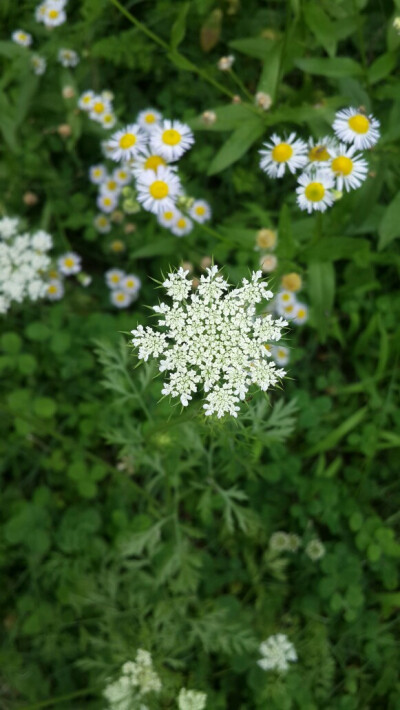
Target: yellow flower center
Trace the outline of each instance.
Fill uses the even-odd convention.
[[[64,265],[69,268],[73,267],[75,263],[74,259],[70,257],[69,257],[64,260]]]
[[[306,315],[306,313],[304,309],[299,309],[297,313],[297,317],[300,318],[304,318]]]
[[[285,143],[280,143],[273,148],[272,153],[272,159],[277,162],[286,162],[292,157],[293,153],[293,148],[289,144]]]
[[[120,148],[125,149],[127,149],[135,145],[137,140],[135,135],[130,133],[126,134],[120,138],[119,143]]]
[[[336,173],[346,176],[352,173],[353,167],[353,161],[349,158],[345,156],[339,156],[332,161],[332,170]]]
[[[120,279],[120,276],[117,274],[115,274],[111,276],[111,281],[114,283],[119,283]]]
[[[283,294],[282,295],[282,301],[286,302],[289,301],[290,301],[291,297],[291,295],[286,293],[285,293]]]
[[[282,349],[279,349],[277,353],[278,357],[283,358],[286,356],[285,350],[284,352]]]
[[[162,141],[166,144],[172,146],[174,146],[178,144],[181,140],[181,134],[177,131],[174,129],[168,129],[163,132],[162,137]]]
[[[128,288],[134,288],[135,284],[135,281],[132,279],[131,279],[126,282],[127,289]]]
[[[104,108],[104,104],[101,102],[96,102],[93,106],[93,110],[97,113],[99,114],[103,112],[105,107]]]
[[[57,271],[55,270],[50,270],[48,275],[49,275],[50,278],[54,279],[58,278],[59,275]]]
[[[185,228],[186,224],[186,220],[183,218],[181,218],[177,220],[177,224],[176,222],[178,228]]]
[[[111,180],[107,182],[107,187],[109,190],[113,190],[117,189],[118,186],[116,182],[112,180]]]
[[[125,299],[126,298],[124,293],[118,293],[116,297],[119,302],[123,302]]]
[[[166,161],[160,156],[156,155],[152,155],[146,160],[144,165],[145,169],[157,170],[157,168],[161,165],[166,166]]]
[[[172,220],[174,215],[172,211],[166,211],[168,212],[164,212],[163,217],[167,220]]]
[[[58,290],[58,287],[56,285],[52,284],[48,286],[48,293],[51,294],[56,294]]]
[[[25,41],[27,39],[27,35],[23,33],[20,33],[19,36],[18,36],[21,41]]]
[[[124,171],[119,171],[118,174],[119,179],[121,180],[125,180],[128,176],[126,172]]]
[[[284,310],[285,312],[285,313],[289,314],[293,312],[294,307],[292,303],[291,305],[286,306]]]
[[[106,206],[110,206],[112,204],[112,200],[108,197],[104,197],[103,200],[103,204]]]
[[[325,188],[322,183],[318,182],[310,182],[305,189],[305,195],[308,200],[312,202],[318,202],[322,200],[325,194]]]
[[[271,352],[271,346],[267,344],[264,344],[265,349],[269,352]]]
[[[149,189],[151,196],[155,199],[162,199],[166,197],[169,193],[169,188],[166,182],[160,180],[156,180],[151,184]]]
[[[151,113],[147,113],[145,117],[145,122],[149,124],[150,124],[154,123],[156,119],[154,114]]]
[[[348,119],[348,124],[351,129],[355,132],[359,134],[363,134],[367,133],[369,129],[370,123],[367,117],[361,114],[357,114]]]
[[[111,243],[111,250],[117,252],[124,251],[125,246],[123,242],[119,240],[115,240],[115,241]]]
[[[103,170],[99,168],[94,170],[94,175],[95,177],[99,177],[101,176],[103,171],[101,171]]]
[[[198,216],[202,216],[204,215],[206,211],[205,207],[200,205],[195,208],[195,211]]]
[[[51,9],[48,14],[51,19],[55,19],[59,16],[59,12],[55,9]]]
[[[311,148],[308,154],[308,157],[311,162],[320,161],[320,162],[329,160],[330,156],[329,152],[324,145],[318,145],[312,148]]]
[[[91,99],[91,97],[89,96],[85,96],[82,98],[82,102],[86,104],[90,103]]]

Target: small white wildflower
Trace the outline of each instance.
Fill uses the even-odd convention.
[[[283,140],[276,134],[273,134],[269,142],[263,144],[263,148],[260,152],[261,157],[260,164],[261,169],[271,178],[282,178],[286,171],[286,167],[292,174],[305,166],[307,162],[307,147],[303,140],[296,138],[296,133],[291,133],[287,139]]]
[[[158,215],[173,209],[177,198],[182,191],[182,188],[179,179],[175,173],[167,167],[161,166],[156,171],[150,170],[139,175],[137,181],[137,201],[142,204],[144,209]]]
[[[399,33],[400,33],[400,16],[396,16],[393,21],[393,26],[395,30]]]
[[[137,275],[131,274],[127,274],[121,279],[120,284],[121,289],[132,296],[136,296],[141,288],[141,281]]]
[[[58,52],[58,60],[63,67],[70,67],[72,68],[77,66],[80,60],[77,52],[71,49],[61,48]]]
[[[95,95],[93,91],[89,89],[89,91],[84,92],[80,97],[78,101],[78,107],[87,112],[89,112]]]
[[[90,167],[89,172],[89,178],[91,183],[100,185],[108,178],[106,169],[104,165],[98,164]]]
[[[289,546],[289,536],[286,532],[282,531],[277,531],[271,535],[269,542],[269,546],[272,551],[277,552],[282,552],[287,550]]]
[[[118,203],[118,196],[114,194],[107,193],[103,194],[99,194],[97,198],[96,203],[98,207],[102,212],[107,213],[111,213],[116,207]]]
[[[52,279],[48,282],[46,295],[48,300],[54,301],[59,300],[63,297],[64,293],[64,287],[63,282],[59,279]]]
[[[32,36],[28,33],[24,31],[19,29],[14,31],[11,36],[12,40],[17,44],[21,46],[27,47],[31,45],[32,43]]]
[[[43,230],[40,230],[32,235],[32,247],[39,252],[43,252],[47,251],[53,247],[53,241],[51,235]]]
[[[105,279],[108,287],[112,289],[121,288],[121,284],[122,280],[125,276],[125,272],[119,269],[109,269],[105,274]]]
[[[136,120],[139,126],[144,130],[149,133],[153,130],[156,125],[159,124],[162,119],[162,114],[154,108],[149,108],[139,112]]]
[[[367,115],[359,109],[351,107],[341,110],[337,113],[332,127],[335,133],[340,140],[347,143],[353,143],[357,150],[362,150],[370,148],[377,143],[380,136],[379,128],[380,124],[378,120],[372,115]]]
[[[179,710],[202,710],[206,707],[207,695],[201,692],[193,690],[188,690],[183,687],[180,691],[178,698],[178,706]]]
[[[264,671],[275,670],[282,673],[286,672],[289,668],[289,662],[296,662],[298,659],[294,645],[289,640],[287,636],[283,634],[277,634],[269,637],[261,644],[259,650],[262,658],[256,662]]]
[[[117,121],[115,114],[111,111],[109,110],[102,114],[100,118],[100,122],[104,128],[109,130],[113,128],[115,125]]]
[[[81,257],[77,254],[73,252],[68,252],[59,257],[57,261],[58,268],[62,274],[67,275],[73,275],[79,273],[81,270]]]
[[[142,132],[139,126],[135,124],[130,124],[123,129],[118,131],[111,136],[107,143],[110,148],[110,157],[116,161],[127,161],[135,158],[140,151],[145,147],[146,139],[146,134]]]
[[[318,538],[312,540],[306,545],[305,552],[308,557],[313,561],[317,561],[322,558],[325,554],[325,548],[323,544]]]
[[[224,56],[219,59],[217,63],[218,69],[221,71],[229,71],[232,67],[235,60],[235,57],[232,55],[227,55],[229,56]]]
[[[348,146],[340,143],[331,153],[332,157],[330,164],[330,168],[336,181],[336,189],[339,191],[357,189],[361,186],[362,182],[366,179],[368,171],[368,162],[362,158],[360,154],[356,154],[356,149],[354,145]]]
[[[324,163],[328,163],[332,156],[332,150],[336,147],[337,143],[336,139],[330,136],[327,136],[317,139],[310,137],[307,144],[307,158],[310,163],[320,165]]]
[[[61,3],[55,2],[51,0],[46,0],[45,7],[45,11],[42,18],[42,21],[47,28],[53,28],[59,26],[65,22],[67,18],[65,11]]]
[[[278,365],[283,366],[288,365],[290,358],[290,353],[289,349],[283,346],[272,346],[271,353],[274,360]]]
[[[263,109],[265,111],[269,110],[272,104],[272,99],[270,95],[264,92],[257,92],[255,96],[255,103],[258,107]]]
[[[199,223],[203,223],[211,219],[211,209],[209,204],[204,200],[199,200],[194,201],[193,205],[189,208],[189,213],[193,220]]]
[[[35,75],[40,76],[44,74],[46,70],[46,60],[45,58],[40,56],[41,55],[34,54],[31,58],[31,64]]]
[[[116,288],[110,291],[110,302],[118,308],[125,308],[130,306],[132,302],[132,296],[125,291],[119,288]]]
[[[107,233],[111,231],[111,226],[110,222],[108,218],[105,214],[97,214],[93,221],[94,226],[99,233],[103,233],[103,234]]]
[[[278,264],[278,258],[273,254],[266,254],[261,257],[259,262],[262,270],[265,273],[270,273],[275,270]]]
[[[204,111],[201,118],[202,118],[203,123],[207,126],[211,126],[215,123],[217,119],[217,115],[214,111],[208,110],[209,111]]]
[[[193,222],[189,218],[179,212],[174,222],[170,227],[171,231],[175,236],[182,237],[188,234],[192,231],[193,227]]]
[[[101,122],[103,116],[107,113],[111,112],[111,107],[109,102],[103,99],[103,97],[99,95],[94,95],[91,104],[89,113],[89,117],[94,121]]]
[[[296,188],[297,198],[297,202],[301,210],[306,210],[309,214],[313,211],[318,211],[323,212],[333,204],[333,198],[330,190],[334,187],[334,180],[332,174],[323,169],[303,173],[298,179],[298,183],[299,187]]]
[[[178,121],[165,120],[159,125],[155,126],[150,135],[150,146],[154,153],[161,155],[168,162],[177,160],[191,147],[194,142],[194,136],[189,126]]]
[[[307,305],[303,303],[298,302],[295,304],[295,308],[293,318],[293,322],[297,325],[301,325],[307,322],[308,318],[308,309]]]
[[[166,228],[170,228],[174,222],[178,214],[178,210],[174,209],[169,209],[158,214],[157,219],[160,225]]]

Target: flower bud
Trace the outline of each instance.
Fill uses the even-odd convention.
[[[61,138],[67,138],[71,136],[72,130],[70,125],[68,124],[62,124],[57,127],[57,131]]]
[[[29,206],[33,206],[37,204],[39,199],[37,195],[33,192],[27,191],[23,196],[23,201],[25,205]]]

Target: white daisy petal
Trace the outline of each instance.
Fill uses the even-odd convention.
[[[370,148],[377,143],[380,136],[379,128],[380,124],[378,120],[372,115],[368,115],[356,108],[350,107],[337,112],[333,125],[333,129],[338,138],[342,141],[348,143],[353,143],[357,150],[362,150]]]
[[[191,147],[194,142],[194,137],[190,128],[186,125],[178,121],[164,120],[161,125],[156,126],[151,133],[150,140],[150,147],[155,153],[161,155],[168,162],[177,160]]]
[[[299,169],[303,168],[307,162],[307,146],[301,139],[297,139],[295,133],[291,133],[287,139],[283,140],[276,134],[273,134],[269,142],[263,144],[264,150],[260,151],[261,158],[260,163],[260,167],[270,178],[281,178],[285,173],[287,168],[291,173],[295,173]]]
[[[297,202],[301,210],[306,210],[310,214],[313,210],[323,212],[334,203],[333,197],[331,191],[334,186],[334,181],[332,175],[325,170],[315,170],[303,173],[298,180],[299,187],[296,189],[297,197]]]
[[[145,147],[147,138],[140,128],[137,124],[130,124],[123,129],[118,131],[111,136],[107,143],[110,148],[110,157],[116,161],[128,161],[135,157]]]
[[[204,200],[196,200],[193,204],[189,211],[191,217],[195,221],[199,223],[203,223],[211,219],[211,209],[208,203]]]
[[[136,120],[139,126],[148,133],[152,131],[156,125],[160,123],[162,119],[162,114],[155,109],[151,108],[147,108],[139,113]]]
[[[359,154],[355,154],[356,150],[355,145],[347,146],[343,144],[339,144],[332,152],[332,157],[330,163],[330,167],[336,180],[336,187],[339,191],[355,189],[359,188],[367,176],[368,170],[368,162]]]
[[[158,214],[174,209],[176,199],[181,194],[182,190],[179,178],[168,167],[160,166],[156,172],[152,171],[143,172],[138,176],[137,183],[137,199],[142,205],[145,210]]]

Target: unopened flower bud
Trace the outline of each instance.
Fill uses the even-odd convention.
[[[217,116],[215,112],[210,110],[203,112],[202,116],[202,120],[205,125],[209,126],[213,125],[216,121],[217,120]]]
[[[68,124],[62,124],[57,127],[57,131],[61,138],[67,138],[71,136],[72,130],[70,125]]]
[[[23,196],[23,201],[25,205],[29,206],[33,206],[37,204],[39,198],[38,197],[35,193],[28,191]]]
[[[260,264],[261,268],[264,273],[269,273],[275,270],[277,266],[278,262],[277,258],[274,254],[269,254],[264,256],[260,258]]]
[[[122,207],[125,213],[130,214],[135,214],[139,212],[141,208],[139,203],[135,200],[131,199],[127,199],[123,201]]]
[[[288,291],[295,292],[299,291],[302,287],[302,278],[298,273],[292,272],[282,276],[281,283],[283,289]]]
[[[191,262],[185,261],[183,262],[182,263],[182,267],[185,271],[189,271],[190,274],[193,270],[193,265]]]
[[[116,210],[111,213],[111,221],[117,224],[119,224],[123,221],[124,217],[124,215],[122,211],[120,210]]]
[[[62,90],[62,95],[64,99],[69,99],[73,98],[76,94],[74,87],[67,85],[68,86],[64,86]]]
[[[110,244],[110,250],[114,252],[115,253],[119,253],[124,252],[126,248],[125,243],[121,240],[116,239],[118,240],[113,240]]]
[[[200,263],[201,268],[205,270],[211,266],[212,265],[212,261],[211,257],[207,256],[203,257]]]
[[[256,239],[256,244],[258,248],[267,249],[274,249],[276,245],[277,241],[277,234],[274,230],[267,228],[263,228],[257,232]]]
[[[126,223],[124,227],[124,232],[125,234],[129,234],[135,232],[137,228],[135,224],[133,223]]]
[[[261,108],[266,111],[270,108],[272,104],[272,100],[270,95],[266,93],[262,92],[257,92],[255,98],[255,104],[260,108]]]
[[[229,71],[234,63],[235,59],[233,55],[229,55],[227,56],[221,57],[218,61],[217,65],[219,70],[224,71]]]
[[[192,287],[193,289],[197,289],[197,286],[198,288],[200,282],[198,278],[193,278],[192,281]]]
[[[238,95],[234,95],[232,99],[232,103],[235,104],[241,104],[242,102],[242,100],[240,96]]]

